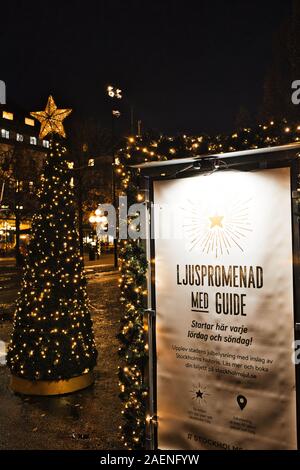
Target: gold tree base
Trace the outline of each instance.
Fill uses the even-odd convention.
[[[94,380],[93,374],[91,371],[86,374],[80,375],[67,380],[49,381],[32,381],[18,377],[19,376],[12,376],[10,386],[14,392],[26,395],[37,395],[42,396],[57,395],[61,395],[71,393],[88,387],[93,384]]]

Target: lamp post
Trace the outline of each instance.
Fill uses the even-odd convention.
[[[116,198],[115,175],[115,154],[114,150],[115,138],[115,127],[114,123],[115,119],[118,119],[121,115],[120,111],[112,105],[111,112],[111,117],[112,121],[111,122],[112,126],[111,131],[111,136],[112,158],[112,199],[113,205],[116,209]],[[107,89],[108,96],[113,100],[122,100],[122,90],[116,87],[109,85]],[[116,226],[116,235],[114,238],[114,267],[117,268],[118,266],[118,257],[117,230]]]
[[[102,234],[104,229],[107,229],[108,223],[107,215],[106,217],[102,212],[100,208],[98,208],[94,211],[96,212],[89,217],[89,221],[95,228],[96,234],[100,244],[100,241],[101,243],[100,237],[98,234],[98,230],[102,229]]]
[[[95,211],[95,214],[91,215],[89,218],[89,222],[92,224],[100,225],[102,229],[107,225],[108,221],[107,216],[103,215],[101,209],[97,208]]]

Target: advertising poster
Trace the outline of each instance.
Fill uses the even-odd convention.
[[[297,449],[295,365],[292,360],[294,333],[293,302],[293,273],[290,168],[280,168],[247,172],[225,171],[174,180],[154,182],[155,270],[157,372],[158,448],[187,450],[198,449],[208,450],[241,449]]]

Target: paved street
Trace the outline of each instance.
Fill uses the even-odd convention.
[[[14,258],[0,258],[0,318],[8,316],[12,314],[14,308],[13,303],[17,295],[22,272],[22,268],[16,268]],[[94,274],[103,271],[113,270],[114,254],[102,254],[99,260],[89,261],[87,256],[84,257],[85,270],[88,278],[93,277]]]
[[[87,266],[88,287],[96,341],[99,357],[98,364],[95,370],[95,384],[89,389],[62,397],[24,397],[13,394],[9,388],[10,373],[4,364],[0,365],[0,449],[116,449],[121,448],[118,438],[118,427],[120,423],[120,402],[118,396],[118,381],[117,376],[118,358],[117,351],[119,346],[116,337],[118,331],[120,314],[118,300],[117,273],[111,269],[108,257],[104,267]],[[7,314],[0,316],[0,340],[7,342],[12,328],[10,307]],[[17,288],[11,285],[10,288],[0,293],[1,303],[11,304]],[[2,276],[6,275],[1,271]]]
[[[84,256],[84,260],[85,266],[89,267],[92,266],[101,266],[112,265],[113,263],[113,255],[114,254],[111,253],[107,254],[102,254],[98,260],[90,261],[89,260],[87,255]],[[11,257],[7,257],[1,258],[0,256],[0,269],[3,269],[3,267],[14,267],[15,265],[15,258]]]

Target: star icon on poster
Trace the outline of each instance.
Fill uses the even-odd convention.
[[[211,224],[210,228],[218,227],[223,228],[222,222],[224,218],[224,216],[220,216],[216,215],[215,216],[209,217]]]
[[[200,403],[205,403],[206,405],[206,398],[210,395],[207,391],[207,387],[203,386],[199,383],[197,386],[193,384],[192,390],[190,390],[190,392],[192,395],[192,400],[194,400]]]

